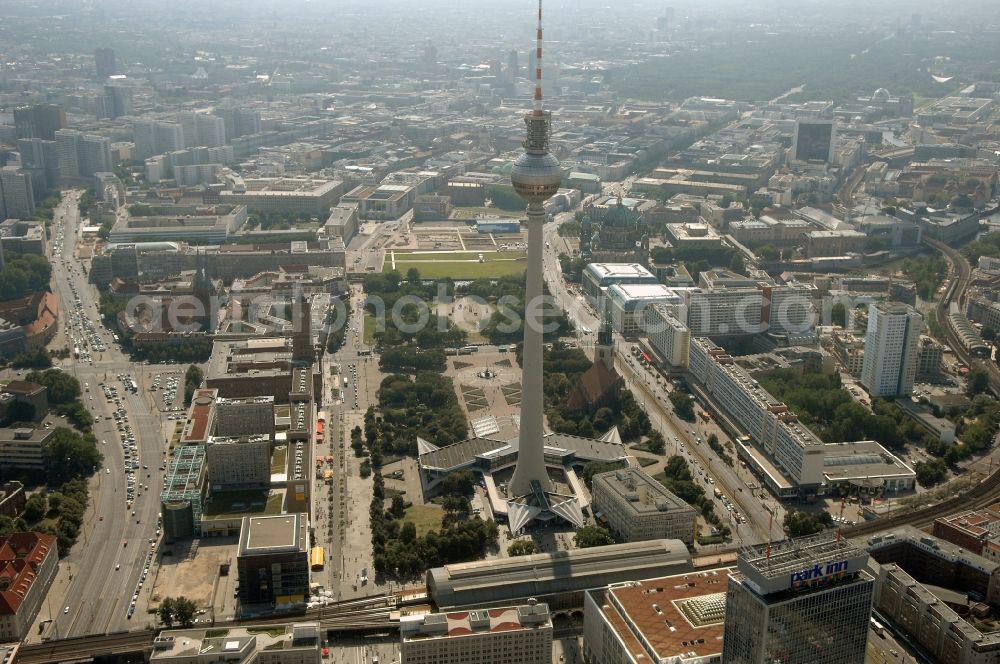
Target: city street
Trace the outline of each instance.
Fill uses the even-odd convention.
[[[356,426],[363,426],[364,412],[377,401],[377,391],[382,377],[378,369],[378,359],[363,342],[363,309],[364,293],[357,285],[350,293],[352,312],[344,345],[325,365],[339,365],[339,373],[324,375],[328,420],[328,439],[323,446],[323,451],[337,458],[332,486],[333,502],[327,502],[329,491],[322,480],[317,480],[316,513],[322,515],[319,520],[327,553],[327,564],[324,573],[325,585],[335,599],[346,599],[374,594],[378,590],[371,567],[371,534],[369,520],[369,506],[372,489],[372,479],[360,477],[361,458],[356,458],[350,446],[350,431]],[[332,507],[334,523],[331,536],[327,537],[328,528],[323,522]],[[339,392],[340,399],[332,398],[335,391]]]
[[[91,360],[76,359],[71,355],[61,363],[63,370],[71,372],[85,388],[81,398],[94,417],[94,434],[106,461],[90,480],[91,500],[76,548],[63,560],[54,592],[44,604],[35,624],[51,619],[41,637],[52,638],[104,633],[144,627],[152,621],[145,611],[151,584],[140,584],[147,558],[156,537],[159,496],[163,474],[159,469],[166,448],[161,416],[152,409],[152,399],[141,390],[136,395],[127,390],[117,378],[118,374],[137,375],[140,368],[119,351],[110,334],[99,325],[95,326],[106,350],[91,353]],[[81,316],[96,322],[99,318],[97,289],[87,283],[81,262],[76,260],[73,252],[81,227],[77,203],[80,191],[67,192],[55,212],[52,255],[53,286],[60,302],[62,335],[70,337],[69,317],[76,301],[70,284],[75,285]],[[139,464],[149,467],[136,472],[138,482],[149,487],[137,493],[134,505],[126,506],[126,475],[120,435],[111,418],[115,405],[107,403],[99,383],[117,386],[136,440]],[[140,591],[134,615],[126,617],[133,592]],[[54,256],[62,233],[62,257]],[[31,637],[39,637],[37,628]]]
[[[734,503],[747,520],[739,525],[729,518],[727,511],[719,499],[715,499],[718,514],[732,529],[735,541],[742,543],[755,543],[769,540],[769,526],[772,538],[783,539],[782,522],[783,514],[777,501],[770,497],[762,499],[746,488],[748,483],[754,483],[754,477],[738,465],[731,469],[705,444],[698,444],[692,429],[706,441],[709,433],[715,433],[724,446],[729,438],[713,423],[683,423],[676,418],[668,401],[669,382],[656,380],[656,374],[638,365],[628,351],[632,344],[616,334],[616,367],[637,400],[642,403],[654,426],[666,439],[668,453],[676,453],[680,444],[695,477],[699,480],[709,496],[713,495],[714,486],[718,486]],[[550,293],[561,308],[567,312],[576,329],[582,347],[589,350],[593,345],[601,322],[582,294],[568,286],[562,274],[558,259],[558,246],[564,245],[558,234],[558,225],[573,219],[573,212],[557,214],[555,221],[545,225],[545,238],[549,246],[543,254],[544,276]],[[630,182],[605,184],[605,194],[621,189],[627,192]],[[696,463],[705,469],[704,476],[699,476]],[[717,484],[713,485],[706,480],[711,476]],[[767,508],[775,510],[775,517]]]

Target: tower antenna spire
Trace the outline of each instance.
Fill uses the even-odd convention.
[[[542,89],[542,43],[543,39],[542,16],[542,0],[538,0],[538,17],[536,36],[536,68],[535,77],[536,81],[533,106],[533,115],[540,117],[543,113],[542,100],[543,102]]]

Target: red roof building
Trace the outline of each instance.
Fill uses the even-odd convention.
[[[54,536],[32,532],[15,534],[0,538],[0,642],[22,640],[27,634],[40,608],[46,594],[55,576],[58,562],[57,541]]]

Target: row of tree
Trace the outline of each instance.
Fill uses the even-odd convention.
[[[816,514],[808,513],[804,511],[792,509],[785,513],[783,524],[790,537],[801,537],[811,535],[819,532],[828,527],[832,526],[833,522],[831,514],[825,510]]]
[[[50,404],[67,404],[78,400],[81,394],[81,390],[79,382],[75,377],[68,373],[57,369],[49,369],[42,371],[31,371],[26,375],[25,380],[39,384],[47,388],[47,398]]]
[[[33,350],[20,353],[11,360],[11,365],[15,368],[44,369],[52,366],[52,361],[50,352],[43,345]]]
[[[34,531],[56,536],[60,557],[67,556],[79,535],[88,501],[88,485],[84,479],[73,479],[59,485],[51,484],[49,489],[36,491],[28,497],[22,514],[17,519],[0,515],[0,537],[18,532]]]
[[[213,342],[211,338],[203,337],[186,337],[180,340],[173,340],[169,343],[147,344],[131,348],[130,356],[132,360],[137,361],[145,360],[154,363],[167,362],[171,363],[194,362],[205,362],[210,358]],[[132,344],[123,344],[123,348],[128,348]]]
[[[336,327],[333,326],[337,314],[335,308],[330,308],[325,325],[328,330],[326,341],[326,352],[332,354],[337,352],[344,346],[348,327],[346,322],[350,321],[352,310],[350,297],[345,297],[341,299],[345,309],[344,322]]]
[[[163,599],[157,610],[157,614],[161,622],[168,628],[172,628],[175,624],[181,627],[189,627],[193,626],[197,610],[197,605],[191,600],[182,596],[177,597],[167,597]]]
[[[200,367],[192,364],[186,370],[184,378],[184,405],[190,405],[194,391],[200,387],[204,379],[204,374]]]
[[[729,527],[723,524],[716,513],[714,504],[711,498],[707,497],[700,483],[696,482],[690,470],[687,460],[683,457],[675,455],[670,457],[664,467],[662,483],[666,488],[688,504],[698,509],[705,520],[715,526],[723,538],[729,537],[730,532]]]
[[[761,385],[775,397],[789,406],[804,423],[808,426],[825,442],[829,443],[868,439],[875,440],[897,449],[903,447],[908,440],[923,441],[926,434],[914,423],[908,423],[896,404],[874,399],[872,413],[857,403],[843,387],[838,373],[826,374],[808,371],[801,373],[793,369],[783,369],[760,378]]]
[[[993,257],[1000,256],[1000,232],[994,232],[981,236],[980,238],[968,243],[962,247],[961,252],[971,263],[976,263],[981,256],[988,256]]]
[[[466,417],[457,399],[451,378],[429,371],[420,371],[414,376],[395,374],[384,377],[378,391],[378,418],[371,407],[366,414],[366,439],[370,447],[376,436],[385,449],[412,456],[416,454],[416,440],[418,436],[435,442],[439,447],[457,442],[466,437],[468,429]]]
[[[494,344],[518,344],[523,338],[523,328],[520,323],[524,320],[525,277],[523,273],[516,275],[510,275],[494,279],[479,279],[456,288],[456,294],[479,298],[495,306],[494,311],[481,327],[481,334]],[[544,338],[548,341],[553,341],[572,332],[573,328],[566,314],[548,299],[542,311],[546,325],[552,328],[545,331]],[[550,295],[547,285],[543,284],[543,294]]]
[[[948,269],[947,262],[944,257],[936,254],[932,256],[924,256],[917,259],[905,259],[902,266],[902,271],[907,278],[915,282],[918,295],[925,301],[932,301],[935,297],[937,288],[942,284]]]

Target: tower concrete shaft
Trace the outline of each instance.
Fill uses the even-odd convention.
[[[543,270],[542,266],[544,210],[540,202],[532,202],[528,208],[528,248],[522,358],[522,393],[518,456],[508,495],[526,495],[532,492],[532,481],[537,481],[543,491],[552,491],[552,485],[544,465],[543,428],[544,407],[543,376],[543,347],[542,290]]]
[[[509,496],[525,496],[539,489],[551,493],[552,485],[544,465],[543,422],[543,331],[542,304],[544,202],[557,193],[562,176],[558,160],[549,152],[550,114],[542,108],[542,4],[539,0],[538,7],[536,89],[532,112],[525,116],[526,132],[525,151],[516,161],[511,173],[511,182],[518,194],[527,202],[528,242],[522,360],[522,395],[518,458],[508,492]]]

